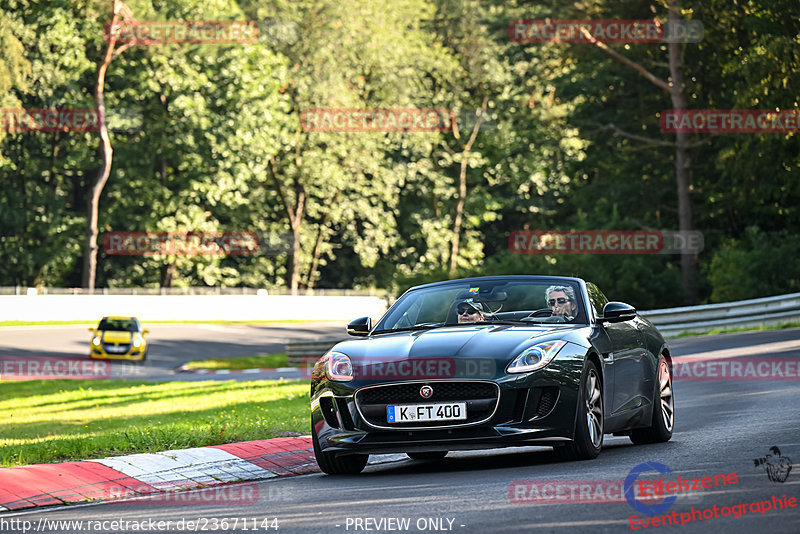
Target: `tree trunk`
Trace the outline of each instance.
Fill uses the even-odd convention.
[[[467,169],[466,149],[462,154],[462,159],[460,167],[458,197],[458,201],[456,206],[451,244],[451,249],[449,271],[449,275],[451,278],[455,276],[460,246],[460,235],[463,217],[463,211],[467,195],[466,173]]]
[[[693,227],[693,218],[691,198],[691,161],[689,151],[689,134],[685,132],[677,132],[675,139],[675,167],[677,187],[679,228],[682,233],[691,231]],[[670,89],[670,94],[674,110],[680,112],[687,108],[685,90],[684,71],[681,59],[681,46],[679,42],[668,43],[668,54],[669,66],[672,82]],[[695,282],[695,275],[697,268],[697,259],[695,254],[684,251],[681,255],[682,286],[684,293],[684,303],[688,305],[697,303],[697,294]],[[669,0],[669,21],[671,25],[680,19],[680,0]]]
[[[488,96],[483,99],[482,106],[476,112],[477,118],[469,138],[461,151],[461,157],[459,177],[458,202],[456,206],[451,243],[451,248],[449,269],[448,273],[450,278],[454,278],[457,268],[457,262],[460,250],[460,234],[463,223],[463,211],[468,192],[466,183],[467,173],[468,155],[476,139],[483,120],[488,101]],[[454,130],[454,135],[457,140],[460,136],[458,129],[457,123],[453,120]]]
[[[292,234],[293,236],[292,251],[288,259],[289,274],[289,284],[292,295],[298,295],[300,272],[300,226],[299,225],[292,224]]]
[[[300,234],[303,221],[305,217],[305,207],[306,193],[302,184],[296,178],[294,183],[295,197],[295,203],[293,206],[287,195],[283,184],[279,181],[273,158],[269,162],[270,173],[277,192],[282,202],[292,231],[293,241],[291,251],[287,258],[287,281],[293,295],[297,294],[299,288],[300,276]]]
[[[110,174],[112,164],[113,152],[105,121],[104,88],[105,77],[109,64],[122,52],[134,44],[132,42],[126,43],[115,52],[116,42],[116,35],[114,31],[108,31],[108,44],[102,61],[98,69],[94,95],[95,102],[97,109],[100,140],[100,149],[102,161],[98,174],[87,195],[87,225],[82,277],[82,286],[90,293],[94,292],[97,266],[99,203],[102,192]],[[112,0],[112,19],[110,28],[114,28],[118,22],[120,15],[132,18],[132,14],[125,4],[119,0]]]
[[[305,285],[306,289],[313,290],[316,280],[316,272],[319,266],[319,262],[321,254],[321,245],[322,247],[324,228],[323,223],[320,223],[315,241],[311,262]]]
[[[112,162],[113,151],[105,122],[104,87],[105,75],[113,54],[114,40],[110,39],[104,59],[98,70],[94,96],[97,109],[100,140],[100,149],[102,161],[98,174],[88,193],[87,212],[87,225],[82,278],[82,285],[90,293],[94,292],[97,266],[99,203],[101,194],[110,174]]]
[[[319,224],[312,256],[312,259],[306,281],[306,289],[313,289],[316,282],[316,276],[319,266],[322,245],[326,238],[328,233],[327,231],[328,217],[327,212]],[[334,203],[338,201],[338,193],[331,202]]]
[[[168,288],[172,287],[172,284],[176,270],[175,265],[168,260],[167,263],[161,265],[160,270],[160,288]]]
[[[669,92],[674,110],[686,110],[686,103],[684,70],[681,57],[682,48],[679,42],[672,42],[667,44],[671,83],[666,82],[651,73],[641,65],[625,57],[592,37],[586,30],[582,30],[583,35],[590,42],[623,64],[631,68],[655,85]],[[680,232],[687,232],[693,229],[691,197],[691,163],[689,153],[690,144],[688,133],[677,133],[674,144],[675,152],[675,162],[678,204],[679,228]],[[695,277],[697,266],[697,255],[684,253],[681,257],[682,285],[685,304],[695,304],[697,300]],[[671,26],[681,19],[680,0],[668,0],[668,19]],[[627,135],[627,137],[636,138],[640,136]]]

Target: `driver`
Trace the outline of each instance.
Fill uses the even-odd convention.
[[[577,312],[577,301],[573,287],[553,285],[547,288],[545,294],[547,303],[551,310],[552,315],[561,317],[568,321],[573,320]]]
[[[471,299],[467,299],[458,304],[457,309],[457,316],[459,324],[476,322],[485,320],[483,311],[483,307],[481,303],[475,302]]]

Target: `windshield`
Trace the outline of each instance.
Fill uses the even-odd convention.
[[[128,319],[110,319],[104,318],[100,323],[97,330],[116,331],[123,331],[134,332],[138,331],[138,326],[135,321]]]
[[[578,284],[572,281],[554,279],[536,280],[506,280],[478,281],[448,284],[409,291],[395,303],[376,327],[375,332],[398,330],[414,328],[427,328],[491,322],[506,323],[586,323],[585,308]]]

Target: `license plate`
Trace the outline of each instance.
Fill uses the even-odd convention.
[[[123,353],[127,352],[127,347],[109,346],[107,348],[106,346],[106,351],[110,353]]]
[[[455,421],[467,419],[466,408],[466,403],[433,403],[435,404],[393,405],[387,406],[387,421],[390,423],[399,423],[429,421]]]

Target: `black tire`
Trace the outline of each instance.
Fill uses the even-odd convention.
[[[672,376],[670,367],[663,355],[659,355],[656,370],[653,404],[653,410],[650,427],[633,430],[630,435],[631,441],[636,444],[642,444],[666,442],[671,439],[674,427],[674,396],[672,384]]]
[[[316,432],[312,424],[312,439],[316,460],[321,470],[326,473],[331,475],[352,474],[358,474],[363,470],[367,463],[369,455],[359,454],[337,457],[332,453],[321,451]]]
[[[603,390],[599,372],[593,362],[587,361],[581,376],[581,384],[578,399],[578,406],[573,437],[573,441],[556,449],[563,459],[572,461],[593,459],[597,457],[602,449],[604,416],[603,397]]]
[[[440,460],[444,458],[448,453],[448,451],[433,451],[431,452],[422,452],[406,453],[411,459],[416,460]]]

